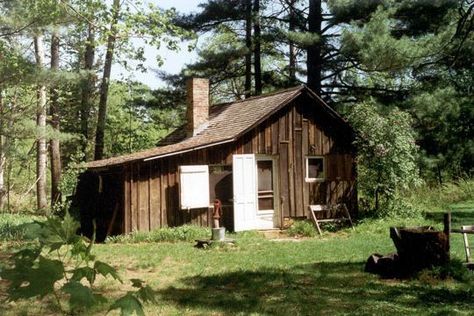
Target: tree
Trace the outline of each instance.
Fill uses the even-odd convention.
[[[3,89],[0,88],[0,118],[1,116],[0,123],[0,212],[4,208],[6,192],[5,185],[5,177],[6,155],[5,151],[6,143],[6,138],[4,135],[4,121],[3,119],[5,114],[4,106],[3,93]]]
[[[110,34],[108,35],[106,52],[102,80],[100,90],[99,108],[95,142],[95,150],[94,159],[99,160],[103,158],[104,148],[104,137],[106,120],[107,102],[111,71],[114,53],[114,49],[118,30],[117,31],[117,26],[120,14],[120,0],[114,0],[112,7],[112,18],[110,28]]]
[[[47,100],[46,91],[46,85],[39,83],[37,89],[37,111],[36,120],[38,132],[38,137],[36,141],[37,145],[36,168],[36,176],[37,178],[36,183],[37,205],[37,210],[45,210],[47,206],[46,187],[46,175],[47,153],[46,140],[45,136],[46,132],[46,104]],[[39,72],[43,69],[45,58],[45,54],[43,42],[43,34],[38,34],[34,36],[34,44],[36,64]]]
[[[59,134],[60,130],[59,98],[59,92],[57,87],[53,86],[50,91],[51,99],[50,109],[51,125],[53,131],[53,135],[50,141],[51,178],[51,205],[52,207],[57,203],[61,201],[60,183],[61,179],[61,159],[60,142],[57,135]],[[54,30],[51,36],[51,68],[52,72],[57,72],[59,69],[59,58],[60,40],[58,31]]]
[[[470,127],[474,121],[472,110],[472,84],[473,80],[472,63],[474,35],[469,26],[472,19],[473,6],[465,1],[424,2],[420,1],[389,2],[386,6],[380,6],[362,23],[352,25],[344,29],[341,44],[343,54],[353,59],[355,66],[348,70],[341,76],[338,88],[339,99],[342,103],[349,101],[349,93],[352,100],[363,100],[370,96],[374,97],[387,108],[396,105],[408,112],[413,116],[418,135],[418,141],[425,155],[420,166],[425,177],[442,182],[444,176],[451,177],[470,176],[474,169],[474,165],[471,158],[473,150],[472,143],[464,140],[473,138]],[[340,15],[344,16],[345,11],[341,10]]]

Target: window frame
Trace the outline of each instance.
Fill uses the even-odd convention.
[[[325,181],[327,176],[326,163],[326,157],[321,155],[313,155],[309,156],[305,156],[305,167],[306,168],[305,173],[305,182],[310,182],[308,183],[317,182],[323,182]],[[309,160],[312,159],[320,159],[322,160],[323,168],[323,176],[319,178],[315,178],[309,177]]]

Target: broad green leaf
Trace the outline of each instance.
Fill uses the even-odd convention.
[[[90,288],[85,286],[80,283],[76,281],[70,281],[63,286],[62,289],[65,293],[69,294],[69,302],[71,309],[75,310],[76,309],[88,309],[99,303],[104,302],[105,299],[100,295],[94,294]]]
[[[96,261],[94,265],[94,268],[97,272],[105,277],[107,277],[107,275],[109,275],[113,278],[122,282],[115,268],[105,263],[100,261]]]
[[[57,281],[62,279],[64,271],[63,263],[57,260],[52,260],[39,256],[38,267],[24,267],[20,269],[16,269],[14,273],[8,276],[14,278],[9,288],[10,299],[14,299],[28,298],[37,296],[42,297],[51,293],[54,291],[54,285]]]
[[[74,274],[72,275],[71,280],[80,282],[83,278],[87,278],[85,279],[90,283],[88,284],[93,284],[95,280],[96,276],[96,270],[92,268],[88,267],[81,267],[71,271]]]
[[[136,294],[139,299],[143,302],[145,303],[149,302],[153,303],[157,303],[156,297],[157,293],[157,292],[153,290],[149,285],[142,287],[138,290]]]
[[[109,309],[109,311],[117,309],[120,309],[120,312],[122,316],[134,315],[135,314],[139,316],[145,316],[141,302],[134,296],[132,292],[128,292],[127,294],[118,299],[113,303]]]
[[[21,225],[24,229],[25,233],[24,237],[26,238],[24,239],[33,240],[39,238],[40,238],[42,230],[42,223],[38,222],[34,221],[36,222],[28,223]]]
[[[64,236],[65,240],[67,243],[71,243],[76,242],[78,237],[76,233],[80,225],[69,213],[68,211],[67,211],[64,218],[62,222],[62,229]]]
[[[134,287],[141,288],[144,282],[145,281],[143,281],[140,279],[130,279],[131,283],[132,281],[132,286]]]

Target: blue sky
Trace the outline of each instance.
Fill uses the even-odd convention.
[[[153,70],[163,70],[170,73],[178,73],[182,68],[184,64],[192,62],[196,59],[196,52],[188,52],[187,47],[187,43],[182,43],[180,52],[170,51],[165,48],[161,48],[158,50],[152,47],[145,47],[145,56],[147,60],[144,66],[149,70],[145,73],[139,72],[127,72],[118,64],[113,65],[112,72],[112,78],[122,80],[130,79],[136,81],[142,82],[153,88],[165,85],[156,76]],[[166,9],[174,7],[178,12],[185,13],[189,13],[198,10],[198,4],[206,1],[204,0],[149,0],[145,3],[151,2],[160,7]],[[164,59],[164,63],[160,68],[156,62],[156,57],[158,53]],[[136,45],[141,45],[140,40],[135,40]],[[198,39],[198,44],[200,43]]]

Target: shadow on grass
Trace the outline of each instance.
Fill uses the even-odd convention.
[[[363,272],[363,263],[318,263],[293,267],[286,269],[265,269],[253,271],[244,270],[208,276],[198,276],[182,279],[179,287],[172,286],[159,291],[160,300],[187,310],[194,309],[227,314],[241,313],[246,314],[251,313],[301,315],[349,313],[350,314],[381,314],[397,312],[406,313],[419,311],[443,314],[453,308],[468,311],[472,310],[473,292],[467,286],[459,285],[452,289],[443,286],[433,287],[414,282],[384,281]]]

